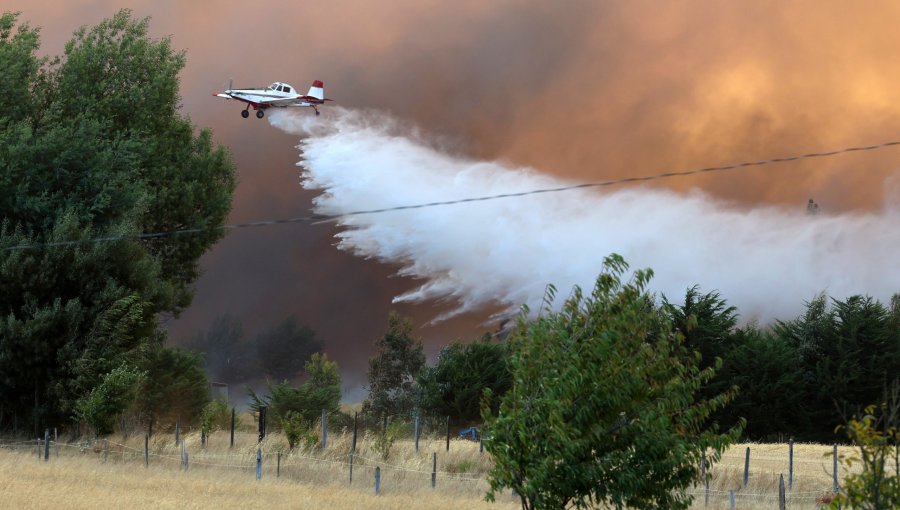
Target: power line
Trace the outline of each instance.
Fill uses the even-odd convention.
[[[6,247],[6,250],[22,250],[124,240],[140,240],[172,237],[216,230],[230,230],[296,223],[304,223],[317,224],[334,221],[348,217],[424,208],[452,205],[567,191],[597,187],[603,187],[699,174],[729,171],[796,161],[806,159],[830,157],[847,153],[871,151],[900,145],[900,141],[891,141],[872,145],[851,147],[824,152],[818,152],[719,166],[715,166],[635,177],[631,177],[524,191],[425,203],[394,206],[376,209],[360,210],[331,215],[314,215],[285,219],[266,220],[248,223],[230,224],[219,227],[201,227],[161,232],[146,233],[134,235],[108,236],[77,240],[71,240]]]

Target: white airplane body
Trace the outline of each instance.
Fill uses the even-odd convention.
[[[276,82],[266,88],[248,89],[228,89],[220,93],[213,93],[214,96],[229,99],[233,99],[247,103],[247,107],[241,112],[242,117],[248,118],[250,106],[256,111],[256,116],[261,119],[264,115],[264,110],[271,107],[312,107],[315,111],[316,115],[320,115],[317,107],[332,99],[326,99],[324,95],[324,86],[322,81],[315,80],[306,95],[299,94],[297,89],[286,83]]]

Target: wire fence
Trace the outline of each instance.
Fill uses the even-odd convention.
[[[109,438],[69,442],[52,440],[48,433],[45,439],[0,441],[0,448],[26,453],[30,450],[39,460],[52,462],[59,458],[95,456],[100,463],[115,463],[136,468],[144,465],[181,470],[225,470],[246,472],[248,477],[275,477],[302,483],[341,483],[371,488],[373,477],[383,475],[382,484],[399,483],[411,491],[429,484],[434,488],[483,494],[488,486],[488,473],[493,465],[490,455],[476,442],[453,438],[451,451],[442,451],[445,438],[432,435],[424,439],[421,451],[414,450],[408,438],[390,455],[378,455],[373,446],[373,434],[365,434],[354,451],[347,433],[339,434],[331,447],[286,448],[283,437],[275,434],[258,443],[254,433],[240,433],[238,444],[230,448],[226,443],[223,430],[218,438],[219,446],[213,448],[201,443],[198,432],[184,434],[177,446],[168,434],[151,438],[137,437],[120,442]],[[792,487],[785,492],[785,499],[792,508],[816,508],[828,503],[837,489],[833,454],[844,456],[849,448],[825,445],[797,445],[803,451],[795,456],[792,445],[733,445],[709,471],[709,485],[697,485],[686,492],[694,497],[694,508],[709,507],[720,508],[727,504],[732,508],[765,508],[780,505],[779,483],[789,479]]]

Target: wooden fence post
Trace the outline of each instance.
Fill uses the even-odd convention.
[[[745,462],[743,480],[743,487],[746,488],[748,484],[749,478],[749,473],[750,451],[750,447],[746,447]]]
[[[256,478],[257,480],[261,480],[262,467],[262,463],[261,448],[258,448],[257,454],[256,465]]]
[[[793,440],[792,436],[789,440],[789,467],[788,486],[788,490],[792,492],[793,474]]]
[[[56,427],[54,427],[54,440],[56,457],[58,458],[59,456],[59,447],[58,436],[58,432]]]
[[[176,446],[178,446],[180,442],[179,438],[180,434],[180,426],[178,421],[176,421],[175,432],[175,442]]]
[[[349,484],[352,485],[353,473],[353,456],[355,455],[351,452],[349,456]]]
[[[783,474],[780,474],[779,483],[779,490],[778,494],[779,502],[779,510],[786,510],[786,504],[785,487],[784,478]]]
[[[415,447],[415,451],[418,452],[419,450],[419,438],[420,424],[419,417],[417,414],[415,417],[414,439]]]
[[[704,506],[708,506],[709,496],[709,481],[710,477],[707,470],[706,459],[705,451],[701,459],[701,470],[702,476],[704,480]]]
[[[259,434],[258,438],[258,442],[262,442],[265,437],[266,433],[266,411],[267,409],[264,405],[259,408],[259,413],[258,430]]]
[[[186,440],[182,439],[181,446],[181,452],[182,468],[186,470]]]
[[[379,495],[380,491],[380,482],[381,474],[380,467],[377,466],[375,472],[375,496]]]
[[[145,468],[149,466],[149,433],[145,434],[144,455],[145,464]]]
[[[358,412],[355,412],[354,415],[353,429],[353,433],[351,449],[351,453],[355,453],[357,444],[357,430]]]
[[[833,491],[836,495],[839,491],[838,472],[838,461],[837,446],[836,441],[833,445]]]
[[[449,453],[450,439],[450,416],[447,416],[446,429],[446,451],[448,451]]]
[[[49,461],[50,440],[49,437],[49,428],[47,428],[46,430],[45,428],[44,443],[44,460],[45,462]]]
[[[104,439],[104,462],[105,464],[108,460],[109,448],[109,443],[108,439]]]
[[[321,416],[321,429],[322,431],[321,448],[324,449],[327,447],[327,419],[326,410],[323,408]]]
[[[276,452],[277,454],[276,474],[276,478],[280,478],[280,462],[281,452],[280,450]]]
[[[433,452],[433,467],[431,477],[431,484],[433,489],[435,488],[436,484],[436,452]]]
[[[729,490],[729,506],[730,510],[735,510],[736,505],[735,496],[735,491],[733,490]]]
[[[232,448],[233,450],[234,444],[235,422],[235,409],[234,407],[232,408],[231,419],[230,444],[230,448]]]

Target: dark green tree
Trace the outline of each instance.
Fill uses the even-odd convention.
[[[160,344],[164,336],[157,321],[143,319],[180,312],[189,304],[200,256],[220,238],[235,184],[233,163],[225,150],[213,146],[209,130],[195,132],[190,120],[179,113],[178,74],[185,62],[185,53],[173,50],[169,39],[153,40],[148,35],[148,19],[137,20],[125,9],[95,26],[78,29],[60,58],[38,58],[39,31],[18,22],[16,13],[0,16],[0,67],[5,73],[0,88],[0,358],[0,398],[7,416],[17,414],[22,421],[33,416],[36,429],[42,422],[59,424],[73,415],[73,402],[89,393],[106,373],[147,342]],[[120,313],[123,301],[135,295],[140,302],[142,320],[124,319],[129,333],[101,349],[102,318]],[[137,238],[141,233],[200,228],[188,235]]]
[[[395,312],[390,312],[387,331],[375,344],[377,354],[369,359],[368,384],[369,394],[363,405],[363,411],[375,416],[390,416],[411,414],[416,404],[415,386],[416,378],[425,365],[425,359],[422,342],[412,337],[412,323]]]
[[[209,383],[202,365],[202,357],[180,349],[171,349],[151,344],[141,354],[140,362],[135,368],[146,374],[137,390],[134,411],[153,425],[154,430],[161,430],[173,428],[176,421],[183,425],[201,423],[205,406],[210,402]]]
[[[796,320],[777,323],[773,331],[796,349],[801,373],[800,397],[807,405],[798,409],[796,420],[799,436],[806,440],[833,441],[835,436],[832,424],[843,422],[842,417],[856,414],[871,402],[878,401],[886,384],[900,371],[900,333],[893,327],[891,312],[872,297],[852,296],[843,301],[832,299],[830,308],[824,294],[808,303],[806,312]]]
[[[512,384],[512,379],[507,362],[509,353],[507,344],[493,343],[491,334],[487,333],[479,340],[469,343],[455,342],[443,348],[434,367],[424,369],[419,375],[418,384],[421,401],[420,407],[424,413],[440,416],[451,416],[464,422],[475,422],[481,419],[481,401],[486,389],[490,389],[491,399],[488,403],[489,407],[496,411],[500,398],[508,391]]]
[[[288,318],[274,327],[259,334],[255,342],[257,359],[260,367],[266,375],[278,381],[294,379],[303,369],[305,364],[315,352],[319,351],[323,345],[322,341],[316,338],[315,333],[310,327],[298,325],[297,319],[293,316]]]
[[[719,293],[714,291],[701,295],[699,285],[688,289],[685,294],[684,303],[680,305],[672,303],[663,295],[662,307],[672,324],[674,330],[682,335],[685,347],[701,354],[701,366],[705,367],[714,365],[717,358],[723,358],[731,347],[732,341],[732,334],[737,324],[737,309],[733,306],[729,306]]]
[[[700,479],[700,461],[705,453],[711,466],[724,449],[741,434],[738,426],[721,435],[705,424],[712,413],[733,398],[733,389],[709,400],[697,399],[698,392],[714,375],[713,368],[699,369],[699,355],[685,350],[680,334],[672,334],[670,325],[645,289],[653,272],[637,270],[629,283],[620,282],[627,265],[617,254],[605,259],[605,267],[589,297],[576,288],[558,312],[545,311],[531,321],[526,308],[509,340],[512,351],[510,362],[513,378],[512,388],[502,399],[497,416],[484,409],[487,432],[492,439],[485,445],[496,461],[489,475],[489,500],[506,487],[519,494],[524,509],[611,506],[617,508],[687,509],[693,497],[686,491]],[[544,303],[553,303],[552,288]]]

